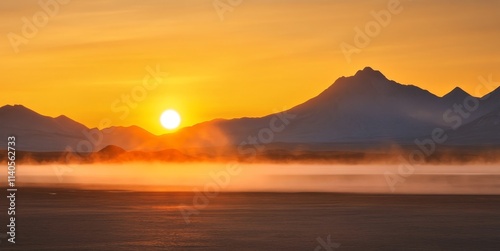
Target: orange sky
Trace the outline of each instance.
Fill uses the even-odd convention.
[[[380,70],[388,77],[402,83],[416,85],[442,96],[457,85],[472,93],[478,84],[478,77],[493,74],[493,79],[500,79],[500,18],[500,1],[445,0],[441,1],[421,0],[400,0],[399,13],[392,14],[390,23],[381,29],[358,54],[353,54],[349,63],[339,47],[343,42],[354,45],[355,27],[363,28],[375,19],[369,12],[387,10],[390,0],[355,1],[334,0],[244,0],[220,18],[211,0],[162,1],[158,0],[73,0],[66,4],[60,4],[45,25],[38,0],[0,1],[0,33],[4,35],[0,43],[0,67],[1,79],[0,104],[22,104],[43,114],[53,116],[64,114],[91,127],[96,127],[102,119],[107,118],[115,125],[138,125],[156,134],[166,133],[158,121],[162,111],[169,108],[177,109],[183,118],[182,126],[187,126],[211,119],[266,115],[274,111],[294,106],[318,94],[340,76],[351,75],[367,65]],[[42,17],[36,33],[17,46],[11,46],[12,34],[22,37],[23,17],[32,20],[34,16]],[[148,67],[161,69],[158,86],[150,90],[140,89]],[[146,95],[132,104],[123,101],[122,95],[142,94]]]

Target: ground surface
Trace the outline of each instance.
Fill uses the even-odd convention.
[[[319,245],[318,238],[340,244],[340,248],[330,249],[321,248],[316,250],[500,250],[500,196],[453,196],[355,195],[315,193],[226,193],[210,199],[208,207],[200,210],[198,215],[192,215],[187,225],[179,209],[193,205],[194,193],[149,193],[25,188],[18,191],[17,211],[16,244],[12,246],[2,239],[1,250],[315,250]],[[1,212],[1,225],[6,226],[8,214]],[[2,196],[1,205],[2,211],[6,211],[6,199]]]

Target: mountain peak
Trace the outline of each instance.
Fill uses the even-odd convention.
[[[465,91],[461,88],[459,87],[455,87],[454,89],[447,94],[442,97],[445,99],[453,99],[451,100],[458,99],[464,99],[472,95],[470,95],[470,94]]]
[[[468,93],[461,88],[459,87],[455,87],[449,94],[455,93],[466,94],[468,95]]]
[[[12,105],[7,105],[0,107],[0,113],[4,115],[6,114],[17,115],[17,116],[30,114],[31,115],[35,115],[33,114],[39,115],[36,112],[22,105],[16,104]]]
[[[378,71],[368,66],[363,69],[356,72],[355,77],[360,77],[377,78],[381,78],[386,79],[386,77],[379,71]]]
[[[98,151],[99,153],[114,154],[121,154],[126,152],[127,151],[118,146],[114,145],[108,145]]]
[[[29,109],[22,105],[18,104],[13,104],[15,105],[5,105],[1,107],[0,106],[0,110],[8,109],[11,110],[29,110]]]

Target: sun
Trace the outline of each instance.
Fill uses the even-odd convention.
[[[161,114],[160,121],[163,127],[170,130],[176,129],[180,125],[181,119],[181,118],[178,112],[172,109],[169,109],[165,111]]]

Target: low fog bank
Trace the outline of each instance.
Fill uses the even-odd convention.
[[[500,194],[500,168],[496,165],[477,164],[473,165],[425,165],[419,166],[397,165],[333,165],[311,164],[261,164],[235,163],[231,164],[213,163],[145,163],[64,165],[55,164],[41,165],[19,165],[17,169],[17,178],[18,186],[55,187],[67,187],[87,189],[152,191],[197,191],[209,193],[226,192],[319,192],[364,193],[439,194]]]
[[[190,163],[209,162],[223,164],[229,162],[252,163],[295,164],[325,164],[388,165],[395,165],[405,162],[415,165],[463,165],[486,164],[500,164],[500,149],[487,147],[473,148],[469,147],[447,148],[442,147],[438,150],[432,151],[428,149],[417,149],[410,147],[371,147],[364,149],[357,149],[360,147],[354,147],[350,150],[345,146],[335,149],[324,150],[307,148],[303,149],[299,146],[291,147],[284,149],[279,146],[269,147],[261,151],[239,151],[242,149],[226,148],[185,149],[181,150],[171,149],[155,152],[127,151],[115,146],[109,146],[97,152],[86,153],[64,152],[26,152],[20,151],[16,152],[16,162],[24,164],[103,164],[143,162],[161,162],[166,164],[175,163]],[[7,161],[7,152],[0,150],[0,161]]]

